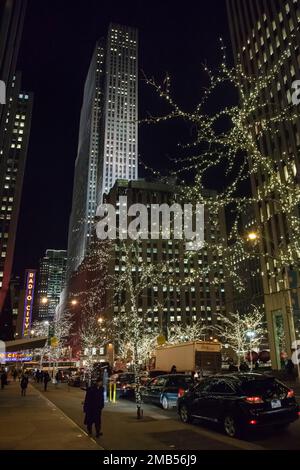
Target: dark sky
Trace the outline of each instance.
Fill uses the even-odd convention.
[[[32,126],[15,254],[15,274],[22,274],[25,268],[37,267],[39,259],[47,248],[67,249],[68,224],[71,206],[74,164],[76,156],[78,129],[84,82],[95,43],[98,38],[106,35],[110,21],[137,27],[139,31],[139,69],[159,79],[167,72],[172,76],[174,93],[178,102],[189,109],[196,104],[205,83],[205,78],[201,66],[205,61],[213,66],[220,62],[219,37],[221,36],[230,50],[230,43],[225,0],[198,0],[179,2],[178,7],[174,1],[147,1],[55,0],[29,0],[18,67],[23,73],[23,89],[34,92],[35,97]],[[163,170],[169,166],[168,157],[178,139],[177,127],[164,126],[157,128],[146,126],[139,129],[139,153],[144,161]],[[153,93],[140,81],[139,100],[139,117],[144,117],[147,111],[154,114],[162,108]],[[144,176],[141,168],[139,176]]]

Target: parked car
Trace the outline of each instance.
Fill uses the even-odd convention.
[[[68,381],[68,385],[71,386],[76,387],[80,387],[81,385],[81,377],[78,375],[74,375],[76,376],[71,376]]]
[[[156,377],[167,374],[167,371],[157,370],[152,370],[148,371],[145,371],[141,372],[140,377],[141,382],[143,385],[147,384],[150,380]]]
[[[143,401],[145,402],[162,405],[163,409],[168,409],[172,407],[176,407],[178,398],[182,396],[194,383],[191,375],[183,374],[168,374],[156,377],[148,382],[145,386],[141,387],[141,393]]]
[[[134,389],[135,377],[134,373],[129,372],[125,372],[125,373],[118,374],[118,378],[117,376],[116,381],[117,396],[120,398],[133,398],[134,396]]]
[[[178,412],[182,421],[187,422],[197,419],[220,424],[229,437],[240,437],[245,430],[257,429],[268,426],[286,427],[299,417],[299,409],[293,391],[273,377],[252,373],[236,373],[224,376],[216,376],[204,379],[192,389],[182,396],[178,401]]]

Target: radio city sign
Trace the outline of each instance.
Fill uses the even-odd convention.
[[[34,300],[34,294],[36,275],[36,270],[27,270],[26,273],[25,297],[24,302],[24,310],[23,323],[22,336],[25,337],[30,335],[30,332],[32,320],[32,312]]]

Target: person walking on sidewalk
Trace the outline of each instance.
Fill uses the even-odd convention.
[[[23,374],[23,375],[20,382],[21,392],[21,396],[26,396],[26,392],[28,385],[28,380],[29,382],[28,376],[27,374]]]
[[[1,389],[3,390],[5,385],[7,385],[7,374],[4,368],[1,372]]]
[[[45,372],[43,377],[44,385],[44,390],[46,393],[48,384],[49,383],[51,379],[50,380],[50,376],[48,372]]]
[[[91,437],[92,433],[92,428],[93,424],[95,425],[96,433],[97,438],[104,433],[101,432],[101,418],[102,410],[104,407],[104,391],[103,384],[101,380],[97,380],[97,382],[92,384],[87,390],[85,398],[83,410],[85,414],[85,419],[84,423],[87,427],[88,433]]]

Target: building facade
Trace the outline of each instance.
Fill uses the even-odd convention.
[[[178,325],[199,322],[208,327],[205,334],[208,338],[215,333],[213,328],[221,320],[220,315],[226,313],[226,298],[227,288],[222,258],[205,248],[190,258],[186,251],[184,241],[171,238],[167,240],[159,239],[140,240],[139,244],[139,256],[146,264],[165,263],[170,265],[170,276],[175,276],[176,282],[145,288],[137,300],[139,314],[143,319],[145,329],[149,332],[166,336]],[[88,315],[91,308],[95,309],[98,315],[109,322],[115,317],[124,316],[127,292],[116,292],[114,281],[124,269],[124,262],[123,244],[118,239],[112,242],[107,253],[102,241],[94,238],[93,249],[85,258],[77,270],[71,277],[60,306],[61,311],[72,311],[74,324],[70,342],[73,350],[79,352],[80,348],[79,330],[84,315]],[[126,196],[128,206],[136,203],[143,204],[149,208],[151,204],[172,204],[176,198],[176,186],[169,182],[151,182],[139,179],[135,181],[117,180],[109,192],[104,198],[104,202],[112,204],[116,209],[117,217],[119,212],[119,196]],[[205,240],[209,243],[217,243],[226,240],[225,214],[221,210],[218,215],[205,214]],[[213,265],[215,266],[213,272],[197,276],[195,273]],[[212,197],[215,193],[207,190],[207,196]],[[185,281],[192,276],[194,281]]]
[[[0,196],[1,200],[0,233],[1,254],[0,263],[0,324],[2,331],[6,331],[5,335],[11,335],[12,331],[9,333],[11,322],[11,314],[7,310],[8,301],[6,305],[6,313],[2,315],[6,297],[9,291],[9,287],[15,240],[15,233],[23,178],[23,174],[26,156],[28,139],[27,139],[30,126],[32,100],[30,96],[26,113],[26,127],[22,136],[22,142],[18,142],[17,146],[13,148],[13,131],[16,127],[16,121],[17,107],[22,105],[19,100],[20,88],[20,75],[16,75],[16,67],[27,4],[27,0],[3,0],[0,5],[0,77],[1,85],[0,120]]]
[[[184,241],[176,239],[171,236],[167,241],[161,238],[144,240],[139,241],[140,258],[148,264],[165,263],[170,265],[170,274],[176,278],[174,285],[157,286],[147,288],[140,296],[138,300],[138,311],[143,318],[146,329],[150,332],[162,333],[166,336],[177,324],[189,324],[198,321],[206,325],[208,335],[213,332],[213,328],[220,320],[220,314],[226,314],[224,266],[221,258],[217,258],[208,248],[203,248],[191,257],[186,250]],[[169,182],[150,182],[143,180],[132,181],[118,180],[105,198],[105,202],[113,204],[117,209],[118,214],[120,196],[126,196],[128,207],[132,204],[143,204],[149,208],[151,204],[165,204],[172,205],[177,198],[176,185]],[[205,239],[208,244],[226,239],[225,217],[223,211],[214,217],[205,210]],[[108,263],[108,275],[115,278],[124,268],[124,255],[120,241],[116,239],[114,256],[110,257]],[[123,314],[126,295],[124,291],[124,298],[115,295],[114,288],[108,290],[106,315],[109,311],[111,317]],[[216,262],[216,269],[208,274],[196,276],[193,281],[185,281],[185,279],[193,277],[194,273],[204,271]],[[214,191],[207,191],[207,196],[212,196]]]
[[[0,103],[0,144],[2,140],[5,126],[7,107],[8,104],[15,73],[17,60],[23,28],[25,13],[26,12],[27,0],[2,0],[0,4],[0,80],[5,83],[6,93],[6,106]]]
[[[272,116],[272,105],[279,111],[287,108],[292,102],[293,81],[299,79],[300,53],[299,47],[300,41],[300,6],[298,0],[227,0],[228,12],[234,55],[236,63],[241,62],[246,75],[260,76],[272,67],[289,49],[288,58],[280,68],[274,81],[264,92],[264,101],[271,104],[267,111]],[[256,222],[259,233],[262,256],[261,265],[265,303],[272,363],[274,368],[281,368],[283,357],[291,357],[291,352],[295,345],[295,340],[300,339],[300,319],[299,274],[292,265],[282,271],[277,269],[277,258],[281,249],[289,251],[289,227],[284,213],[278,213],[275,206],[266,198],[260,205],[256,205]],[[262,154],[272,156],[279,180],[283,184],[290,179],[299,185],[300,163],[299,157],[300,139],[300,118],[292,120],[282,120],[278,130],[266,132],[263,139],[258,139],[257,145]],[[263,190],[266,177],[261,171],[252,176],[252,188],[254,196]]]
[[[17,73],[13,82],[12,91],[6,111],[5,130],[0,151],[1,158],[0,165],[0,196],[1,200],[0,215],[0,311],[1,312],[9,286],[14,255],[15,244],[25,168],[30,134],[33,100],[32,93],[21,92],[21,79],[20,74]]]
[[[232,299],[228,298],[229,304],[228,309],[231,311],[237,311],[241,314],[246,314],[253,310],[253,306],[257,307],[259,310],[264,311],[264,297],[263,282],[261,270],[260,256],[256,246],[252,247],[250,241],[249,243],[250,256],[243,256],[239,254],[235,255],[234,263],[234,268],[238,277],[241,281],[243,288],[244,289],[240,291],[233,286],[232,295]],[[248,239],[252,233],[256,234],[257,226],[255,210],[254,206],[252,205],[247,207],[241,217],[241,221],[239,229],[240,236]]]
[[[66,268],[67,252],[64,250],[56,250],[48,249],[40,262],[38,274],[38,287],[37,291],[35,319],[39,321],[52,321],[55,315],[57,307],[59,303],[61,293],[64,287],[65,281]]]
[[[93,234],[97,204],[102,201],[103,194],[109,191],[117,178],[137,179],[137,113],[138,101],[137,72],[138,50],[136,29],[118,25],[110,24],[107,39],[98,41],[92,58],[85,85],[80,122],[78,151],[75,167],[72,208],[69,226],[67,278],[78,268],[88,251]]]

